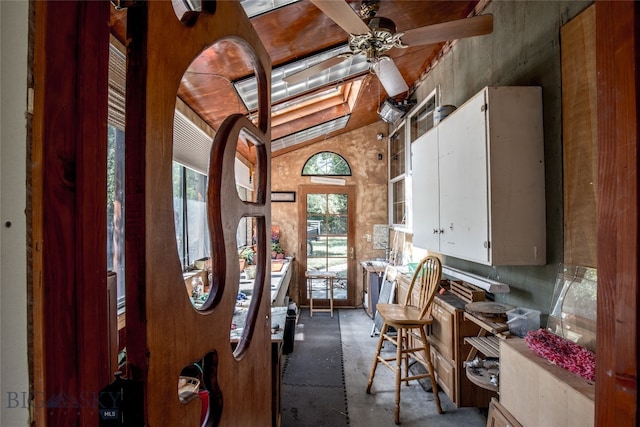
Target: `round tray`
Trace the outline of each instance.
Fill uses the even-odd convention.
[[[467,378],[473,383],[479,387],[495,392],[499,392],[499,386],[494,385],[490,383],[491,376],[498,373],[498,368],[485,369],[487,368],[477,368],[466,366],[466,372]]]
[[[479,301],[466,304],[464,309],[470,314],[494,321],[504,321],[507,317],[506,312],[515,308],[514,306],[498,302],[484,301]]]

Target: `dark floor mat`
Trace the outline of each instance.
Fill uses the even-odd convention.
[[[332,319],[329,313],[316,313],[310,318],[308,309],[302,309],[296,327],[296,339],[293,352],[285,356],[282,389],[282,427],[318,427],[325,426],[332,427],[349,426],[347,408],[339,318],[336,311]]]

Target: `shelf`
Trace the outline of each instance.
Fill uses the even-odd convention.
[[[505,338],[510,335],[509,331],[509,327],[507,323],[499,322],[495,322],[484,319],[466,312],[465,312],[464,316],[465,320],[471,321],[476,324],[489,333],[499,336],[501,338]]]
[[[466,372],[467,378],[473,383],[479,387],[498,393],[499,391],[499,387],[491,383],[491,377],[498,374],[498,369],[494,368],[490,369],[466,366]]]
[[[467,337],[463,340],[469,344],[487,357],[495,358],[499,358],[500,354],[500,338],[493,336],[486,337]]]

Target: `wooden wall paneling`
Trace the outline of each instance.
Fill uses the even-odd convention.
[[[106,177],[108,45],[109,41],[109,4],[105,2],[35,2],[34,63],[34,105],[31,168],[31,246],[33,277],[33,306],[31,312],[33,327],[33,402],[37,425],[61,426],[74,425],[92,426],[98,423],[97,392],[109,382],[106,270],[106,228],[95,224],[106,224]]]
[[[597,114],[598,106],[596,88],[597,83],[595,49],[595,6],[593,5],[561,27],[562,103],[563,137],[564,204],[564,263],[595,268],[597,264],[597,201],[598,179]]]
[[[638,399],[637,387],[638,345],[638,282],[639,278],[638,261],[639,257],[638,242],[638,171],[639,155],[638,150],[639,84],[638,51],[640,44],[640,5],[636,2],[614,2],[597,0],[596,5],[596,46],[598,114],[598,149],[599,155],[598,172],[598,286],[596,396],[596,426],[637,426],[639,421],[637,409]]]
[[[146,422],[150,425],[191,426],[199,424],[200,407],[199,403],[181,404],[177,392],[177,381],[183,367],[206,356],[205,365],[214,366],[205,377],[211,380],[216,395],[210,401],[218,410],[212,425],[243,426],[268,425],[271,421],[271,346],[269,298],[260,296],[269,275],[267,230],[270,226],[270,148],[270,60],[257,35],[238,2],[202,2],[207,12],[195,14],[186,25],[178,21],[170,2],[148,2],[128,10],[128,51],[129,65],[127,79],[127,182],[136,181],[127,190],[127,270],[127,348],[133,373],[145,383]],[[242,116],[231,116],[223,122],[214,139],[210,162],[208,197],[208,212],[212,245],[214,297],[208,310],[195,311],[186,293],[176,247],[174,223],[172,183],[173,118],[178,88],[184,72],[201,51],[216,42],[233,43],[240,48],[256,71],[260,88],[259,120],[257,128]],[[246,350],[241,357],[234,357],[229,335],[239,282],[235,234],[239,219],[244,214],[258,218],[258,277],[261,287],[254,290],[255,305],[249,310],[257,320],[254,330],[245,325],[245,335],[238,345]],[[243,130],[253,134],[257,145],[257,204],[244,204],[236,194],[233,161],[238,133]]]

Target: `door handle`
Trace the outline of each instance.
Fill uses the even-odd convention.
[[[350,259],[354,260],[355,258],[355,249],[356,248],[352,247],[350,249]]]

